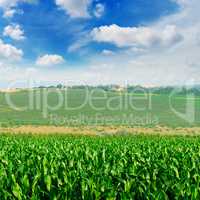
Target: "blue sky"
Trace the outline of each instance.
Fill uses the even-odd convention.
[[[198,34],[199,30],[197,9],[200,3],[196,0],[131,0],[24,0],[0,0],[0,73],[6,75],[0,79],[0,85],[5,85],[14,79],[27,79],[28,76],[35,77],[37,81],[56,82],[63,82],[67,80],[84,81],[91,84],[125,83],[151,85],[176,84],[181,83],[175,74],[183,67],[187,68],[187,74],[182,81],[184,83],[192,75],[196,82],[196,72],[193,66],[197,66],[199,61],[193,50],[197,51],[197,47],[192,46],[190,52],[186,53],[186,46],[194,44],[193,40],[199,38],[196,36],[192,40],[185,31],[185,27],[193,33]],[[169,77],[164,81],[162,71],[169,71]],[[154,76],[158,77],[155,80],[151,81]],[[110,74],[106,78],[104,73]],[[184,63],[181,55],[185,58]],[[43,74],[48,74],[48,78]]]

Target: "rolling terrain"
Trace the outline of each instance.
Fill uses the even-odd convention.
[[[200,157],[200,126],[198,106],[200,102],[200,98],[196,96],[145,93],[135,93],[120,91],[115,92],[98,90],[71,89],[67,91],[54,89],[42,90],[36,89],[0,93],[0,175],[0,199],[95,199],[200,199],[200,193],[199,163]]]
[[[110,126],[153,127],[157,126],[176,127],[198,127],[200,124],[200,111],[198,107],[200,104],[200,98],[197,96],[190,97],[183,95],[157,94],[149,93],[143,94],[120,92],[107,92],[100,90],[90,91],[82,89],[70,89],[66,91],[62,90],[47,90],[43,91],[38,89],[31,92],[27,90],[9,93],[0,92],[0,122],[2,126],[27,125],[44,125],[67,126]],[[189,112],[188,114],[187,106],[189,106]]]

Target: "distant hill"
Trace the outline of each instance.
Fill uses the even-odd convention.
[[[119,92],[137,93],[141,93],[150,92],[156,94],[170,94],[173,92],[177,94],[184,95],[189,94],[200,95],[200,85],[191,86],[185,87],[187,86],[174,86],[156,87],[146,87],[139,85],[130,85],[123,87],[125,86],[115,85],[101,85],[95,86],[85,85],[81,85],[67,86],[60,84],[59,84],[55,86],[41,86],[36,88],[42,89],[46,88],[51,89],[64,89],[68,88],[75,89],[90,89],[88,90],[94,89],[98,89],[106,91]]]

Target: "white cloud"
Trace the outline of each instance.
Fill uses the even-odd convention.
[[[58,6],[66,11],[69,16],[70,14],[70,17],[75,18],[86,18],[90,17],[90,15],[88,11],[88,8],[92,0],[55,0],[57,6]]]
[[[41,56],[37,59],[36,64],[40,66],[45,66],[58,65],[63,63],[64,61],[63,57],[59,55],[51,55],[47,54],[43,56]]]
[[[129,84],[156,85],[184,85],[193,81],[198,85],[200,82],[200,64],[199,60],[200,44],[200,21],[199,23],[200,12],[199,14],[200,4],[199,0],[175,0],[180,5],[180,9],[175,13],[171,15],[163,17],[154,23],[148,24],[144,27],[133,27],[125,28],[114,25],[114,32],[111,26],[104,26],[104,29],[96,28],[92,33],[93,38],[95,41],[112,43],[121,48],[113,56],[102,57],[103,52],[99,55],[97,55],[91,59],[90,67],[85,70],[90,78],[84,80],[89,82],[91,84],[110,84],[114,83],[123,84]],[[151,49],[157,46],[160,47],[157,49]],[[184,38],[181,42],[177,42],[182,38]],[[105,66],[103,71],[101,66]],[[106,34],[103,33],[106,29]],[[95,36],[97,32],[98,37]]]
[[[113,24],[114,25],[106,26],[102,26],[98,28],[94,28],[92,32],[91,33],[93,40],[97,41],[98,42],[105,42],[112,43],[119,47],[140,47],[144,48],[155,47],[161,47],[159,46],[167,47],[176,43],[180,41],[182,38],[181,34],[176,30],[176,26],[172,25],[168,25],[163,28],[165,29],[160,30],[153,27],[121,27],[117,25]]]
[[[23,55],[23,51],[21,49],[17,49],[17,48],[9,44],[5,44],[1,39],[0,42],[0,57],[7,58],[9,58],[11,60],[21,60],[21,59]]]
[[[199,58],[200,46],[198,43],[198,36],[200,36],[200,24],[199,20],[200,14],[199,15],[200,3],[198,0],[182,1],[177,2],[181,5],[181,9],[176,13],[162,18],[153,24],[151,24],[147,27],[153,27],[154,30],[159,30],[158,34],[165,35],[164,39],[165,38],[174,38],[171,36],[173,31],[168,31],[172,33],[164,33],[167,26],[173,23],[176,28],[178,33],[184,37],[184,40],[180,43],[172,48],[163,48],[163,51],[141,51],[138,55],[132,52],[132,46],[129,51],[117,53],[115,57],[110,59],[110,63],[106,64],[114,65],[115,69],[108,72],[107,81],[109,83],[109,76],[113,78],[112,82],[118,83],[126,81],[132,84],[159,85],[173,85],[178,84],[182,85],[186,84],[192,80],[195,83],[200,84],[200,65]],[[98,71],[100,74],[99,76],[106,79],[106,76],[101,73],[100,66]],[[98,63],[94,60],[94,64],[98,65]],[[111,76],[112,72],[114,74]],[[101,80],[105,82],[106,80]],[[104,62],[102,58],[102,62]]]
[[[25,39],[24,32],[21,28],[20,25],[16,24],[17,25],[9,25],[4,28],[4,30],[3,35],[6,36],[7,36],[15,40],[23,40]]]
[[[114,52],[110,50],[105,49],[102,51],[102,55],[108,56],[113,55],[114,55]]]
[[[130,46],[124,51],[124,48],[120,49],[111,56],[102,56],[102,52],[98,55],[96,55],[89,60],[86,67],[82,65],[75,68],[71,66],[58,70],[55,68],[46,68],[40,67],[33,77],[37,80],[54,83],[65,82],[68,80],[77,84],[111,84],[115,83],[120,84],[140,84],[148,86],[155,85],[157,86],[162,85],[183,85],[190,82],[192,80],[199,85],[200,81],[200,61],[199,57],[200,47],[200,24],[199,20],[200,0],[188,0],[186,5],[184,0],[180,1],[181,8],[177,13],[161,18],[152,24],[148,24],[146,27],[154,30],[161,34],[162,38],[168,38],[160,41],[168,41],[170,37],[172,39],[173,31],[165,27],[173,25],[176,33],[183,35],[184,40],[171,48],[166,47],[161,51],[149,51],[140,47]],[[22,78],[24,81],[24,69],[20,66],[15,70],[11,69],[7,72],[2,73],[0,68],[1,79],[0,84],[3,83],[2,79],[18,79]],[[6,70],[3,66],[2,69]]]
[[[99,3],[97,4],[96,4],[94,12],[94,15],[98,18],[99,18],[103,15],[105,10],[105,6],[103,4]]]
[[[10,60],[14,60],[12,61],[17,60],[15,61],[21,60],[21,59],[23,55],[23,51],[21,49],[17,49],[17,48],[9,44],[5,44],[0,38],[0,57],[6,58]]]
[[[9,19],[7,18],[11,18],[16,14],[22,15],[24,13],[23,10],[13,8],[9,8],[5,10],[4,11],[3,17]]]
[[[71,53],[81,49],[86,46],[87,46],[87,45],[91,40],[90,34],[89,33],[91,32],[86,31],[88,32],[83,32],[79,33],[79,35],[77,41],[73,43],[69,46],[67,50],[68,50],[69,53]]]
[[[187,0],[172,0],[170,1],[175,2],[181,6],[185,6],[190,2]]]
[[[16,12],[16,11],[15,7],[16,8],[18,3],[35,3],[38,1],[36,0],[0,0],[0,9],[1,7],[4,11],[3,17],[5,18],[9,18],[13,17],[13,16]]]
[[[0,0],[0,7],[5,8],[5,9],[8,8],[15,7],[16,5],[19,1],[20,0]]]
[[[16,12],[16,10],[14,9],[9,9],[11,8],[7,9],[4,11],[3,17],[6,18],[12,18]]]
[[[2,7],[4,9],[12,8],[17,6],[18,3],[36,3],[39,1],[37,0],[0,0],[0,7]]]

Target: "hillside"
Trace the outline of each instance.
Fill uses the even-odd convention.
[[[41,89],[27,90],[9,93],[0,93],[0,122],[2,126],[23,125],[51,125],[62,126],[101,125],[136,126],[153,127],[159,125],[173,127],[185,127],[200,126],[200,113],[198,106],[200,102],[200,98],[197,96],[188,96],[181,94],[157,94],[152,92],[140,93],[129,92],[123,91],[117,92],[101,90],[100,88],[86,90],[86,89],[71,88],[66,90],[62,89],[50,89],[45,88]],[[186,106],[190,106],[190,112],[186,112]],[[194,120],[190,118],[194,116]]]

